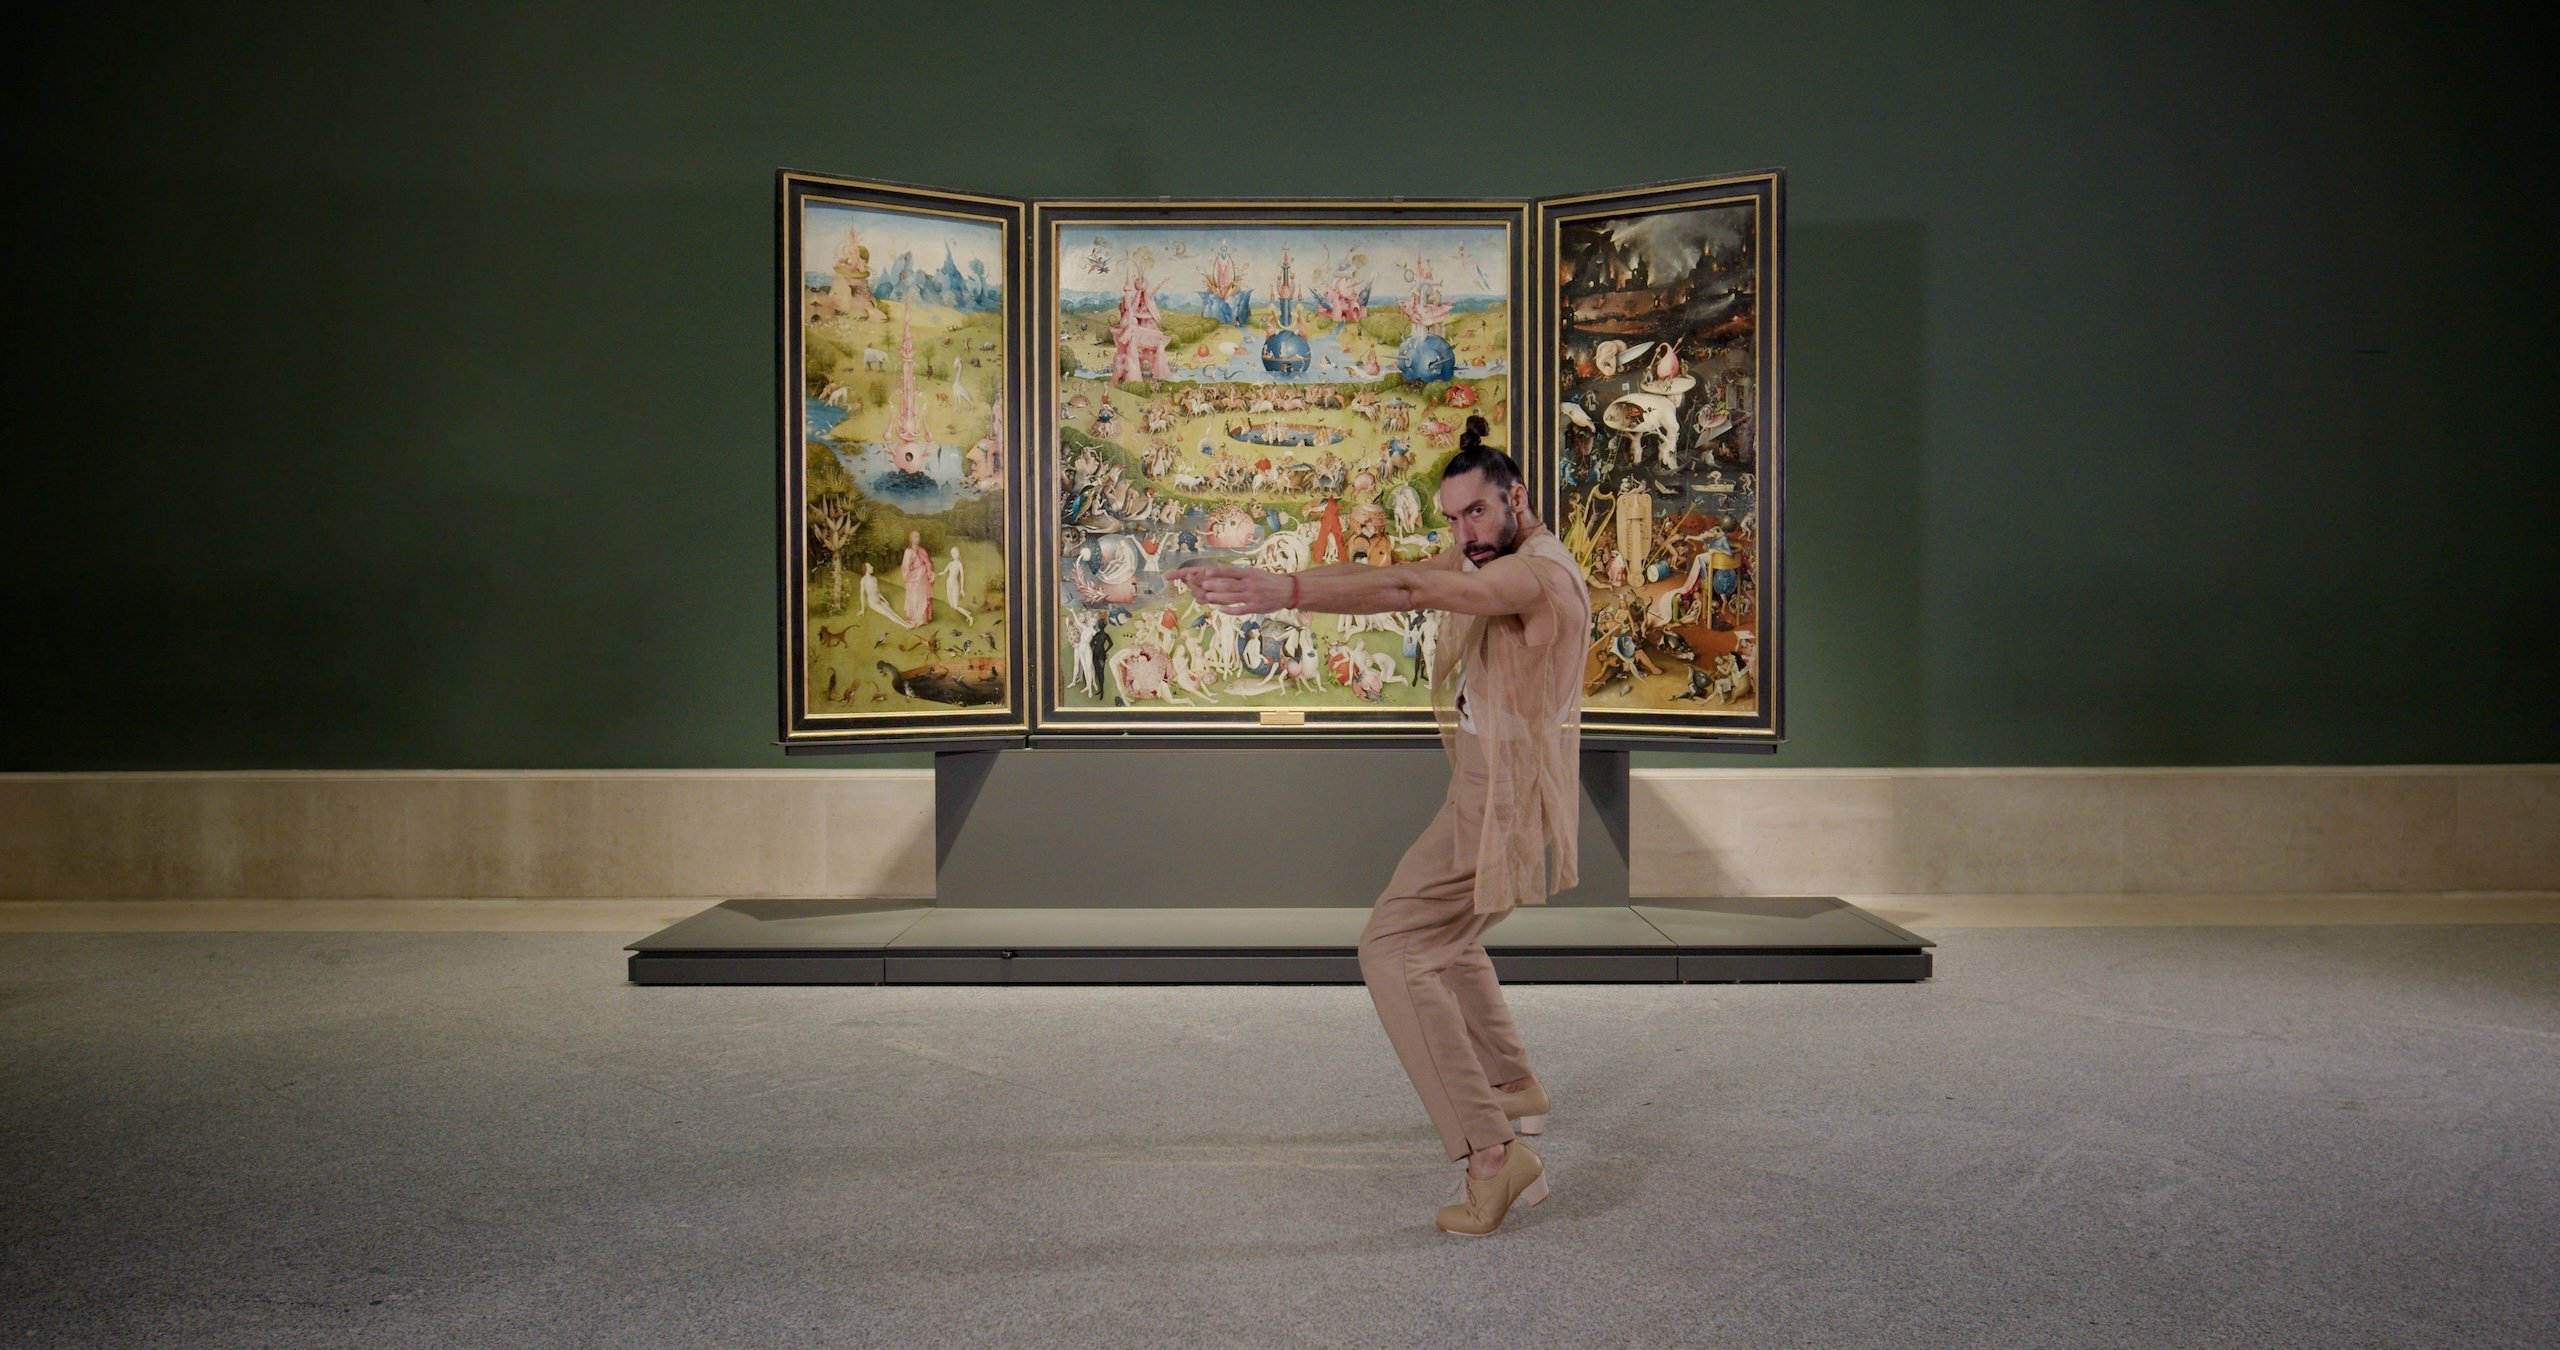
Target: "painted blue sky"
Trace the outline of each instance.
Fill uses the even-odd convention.
[[[1145,273],[1175,295],[1195,292],[1222,245],[1244,269],[1244,281],[1259,301],[1269,294],[1284,244],[1289,248],[1292,272],[1302,292],[1311,290],[1328,272],[1357,254],[1366,258],[1362,272],[1373,281],[1372,304],[1403,298],[1409,291],[1408,270],[1417,256],[1431,261],[1446,298],[1481,296],[1508,298],[1508,242],[1500,226],[1441,226],[1379,225],[1255,227],[1062,223],[1059,285],[1067,291],[1118,290],[1131,255],[1142,248],[1153,255]],[[1097,275],[1083,264],[1098,236],[1111,256],[1111,272]]]

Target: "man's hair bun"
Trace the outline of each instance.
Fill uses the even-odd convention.
[[[1481,415],[1470,415],[1466,420],[1460,439],[1462,449],[1475,447],[1481,445],[1490,428],[1489,422]]]

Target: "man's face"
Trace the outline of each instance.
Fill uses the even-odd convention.
[[[1507,493],[1496,489],[1485,472],[1477,469],[1443,481],[1436,498],[1442,515],[1451,521],[1467,559],[1479,566],[1515,551],[1519,534],[1518,498],[1525,497],[1525,485],[1516,485]]]

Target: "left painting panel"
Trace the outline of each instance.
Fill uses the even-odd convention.
[[[1027,727],[1022,691],[1023,634],[1014,620],[1020,565],[1018,490],[1021,202],[786,172],[779,177],[783,738],[786,748],[1017,739]]]

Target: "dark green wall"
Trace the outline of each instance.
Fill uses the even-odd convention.
[[[18,184],[22,319],[11,707],[0,769],[759,766],[786,762],[774,748],[771,173],[777,165],[1026,195],[1530,195],[1782,164],[1791,171],[1791,744],[1777,762],[1805,765],[2166,764],[2556,760],[2551,361],[2547,111],[2519,64],[2530,43],[2431,6],[1835,7],[1800,5],[1120,5],[396,5],[95,10],[46,48]]]

